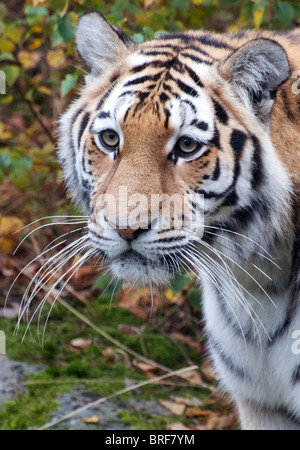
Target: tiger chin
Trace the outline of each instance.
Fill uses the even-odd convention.
[[[297,71],[300,67],[300,30],[285,33],[243,31],[235,34],[216,34],[203,31],[190,31],[164,35],[141,44],[135,44],[120,30],[108,23],[100,13],[88,13],[79,20],[76,37],[77,50],[89,69],[83,89],[60,120],[59,155],[68,189],[89,217],[88,236],[93,249],[104,257],[114,277],[133,283],[162,285],[179,269],[194,271],[201,282],[209,351],[224,390],[228,392],[237,408],[243,429],[300,429],[300,354],[293,349],[293,333],[300,328],[300,233],[299,222],[300,148],[300,97],[297,90]],[[178,196],[184,198],[187,214],[181,214],[182,227],[174,227],[178,215],[173,207],[168,223],[160,206],[154,215],[150,206],[153,195]],[[120,187],[132,198],[139,195],[147,200],[135,220],[128,221],[136,204],[112,211],[114,205],[122,206]],[[201,233],[194,214],[203,198],[203,228]]]

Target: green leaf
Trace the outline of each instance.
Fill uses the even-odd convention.
[[[47,8],[43,7],[36,7],[32,5],[29,5],[25,7],[25,12],[27,19],[28,23],[31,24],[38,22],[43,16],[45,16],[49,15],[49,12]]]
[[[78,79],[78,75],[75,73],[73,74],[67,74],[64,80],[62,80],[61,84],[61,88],[62,96],[64,96],[75,86]]]
[[[180,274],[175,274],[170,283],[170,287],[173,292],[176,293],[180,292],[185,286],[191,282],[191,279],[189,275],[188,274],[184,274],[178,273]]]
[[[144,36],[140,33],[136,33],[138,34],[134,34],[131,38],[132,39],[134,43],[139,44],[143,43],[144,41]]]
[[[57,23],[58,31],[64,42],[68,42],[73,38],[74,34],[74,30],[71,18],[67,17],[59,17],[58,15],[56,19]]]
[[[31,180],[31,175],[29,171],[25,168],[21,166],[16,166],[18,167],[14,167],[14,170],[10,172],[9,177],[10,179],[18,188],[23,189],[27,188]]]
[[[30,157],[26,157],[20,158],[19,163],[19,165],[28,170],[29,172],[32,168],[33,164],[33,158],[31,155]]]
[[[110,283],[111,279],[111,277],[107,274],[101,274],[96,280],[93,286],[94,289],[103,289]]]
[[[14,56],[10,53],[3,53],[1,54],[0,55],[0,60],[7,60],[14,61]]]
[[[275,16],[277,20],[287,25],[291,23],[294,13],[294,9],[292,5],[286,2],[280,2],[275,5]]]
[[[143,30],[145,37],[145,39],[148,40],[153,39],[154,35],[154,32],[152,28],[146,26],[142,28],[144,29]]]
[[[6,79],[6,83],[10,86],[12,86],[18,77],[20,72],[20,67],[16,65],[10,64],[11,65],[6,65],[1,67],[1,69],[5,74]]]
[[[11,162],[11,155],[7,152],[5,152],[0,154],[0,168],[4,171],[8,170],[10,166]]]
[[[39,171],[36,175],[34,179],[32,184],[34,188],[39,188],[43,185],[47,178],[47,174],[43,171]]]
[[[156,31],[154,34],[154,38],[159,38],[167,34],[168,34],[168,32],[164,30],[158,30],[160,31]]]
[[[202,296],[200,290],[195,289],[191,289],[186,295],[186,300],[190,303],[192,307],[198,310],[202,310],[201,309]]]

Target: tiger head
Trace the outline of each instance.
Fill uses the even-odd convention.
[[[275,228],[276,214],[271,198],[280,198],[283,205],[286,182],[286,175],[272,144],[269,128],[270,117],[277,90],[289,78],[290,68],[285,50],[276,42],[266,38],[252,39],[237,45],[235,39],[226,41],[220,36],[199,31],[164,35],[156,39],[136,45],[123,33],[109,23],[99,13],[90,13],[80,18],[76,38],[78,52],[90,70],[80,95],[61,118],[60,129],[59,158],[62,164],[68,188],[90,217],[88,225],[90,242],[107,260],[113,277],[139,283],[163,283],[178,267],[191,267],[199,249],[212,245],[216,234],[224,228],[241,234],[247,227],[249,235],[254,213],[261,211],[261,216],[256,225],[256,233],[265,228],[267,215]],[[157,207],[153,213],[154,196],[160,196]],[[181,207],[175,207],[174,198],[182,199]]]

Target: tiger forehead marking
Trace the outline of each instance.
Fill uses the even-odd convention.
[[[90,70],[81,94],[61,119],[59,155],[69,190],[89,215],[87,237],[92,249],[106,261],[113,278],[143,285],[166,285],[175,272],[186,269],[195,272],[202,284],[204,313],[210,352],[224,385],[235,401],[244,428],[273,428],[299,429],[300,419],[299,377],[300,359],[289,351],[293,330],[300,329],[299,189],[300,181],[300,96],[294,93],[295,71],[300,68],[300,30],[284,33],[247,31],[234,34],[217,34],[201,31],[174,33],[137,45],[98,14],[90,13],[80,19],[76,37],[77,49]],[[153,208],[152,199],[159,195],[158,208]]]
[[[102,108],[109,101],[114,111],[121,107],[124,117],[123,119],[125,123],[129,118],[139,118],[144,112],[152,111],[164,125],[168,129],[171,112],[170,109],[173,105],[169,106],[171,100],[177,99],[180,103],[181,111],[177,111],[180,116],[188,115],[191,116],[196,115],[208,117],[212,117],[212,111],[208,110],[208,106],[204,107],[209,101],[201,89],[203,85],[195,71],[189,67],[177,57],[175,63],[175,58],[160,60],[152,55],[144,62],[145,57],[141,50],[128,57],[124,63],[128,68],[125,75],[120,77],[117,89],[112,87],[111,92],[103,101],[99,100]],[[197,123],[198,128],[206,130],[209,126],[204,120]],[[189,77],[188,84],[183,81],[187,73]],[[128,105],[124,113],[122,105]],[[196,101],[198,104],[198,110],[195,104]],[[115,74],[114,77],[114,83],[116,84]]]

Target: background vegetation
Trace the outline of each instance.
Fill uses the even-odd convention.
[[[161,32],[203,27],[215,31],[234,31],[246,28],[286,30],[298,26],[300,21],[300,1],[255,0],[34,0],[11,0],[0,3],[0,69],[6,75],[6,93],[0,93],[0,272],[0,306],[3,306],[9,286],[19,270],[38,254],[44,246],[60,235],[71,230],[70,224],[42,228],[24,243],[17,255],[13,257],[13,251],[22,236],[12,234],[21,227],[44,216],[74,214],[78,213],[65,195],[61,171],[55,157],[56,122],[83,81],[84,67],[74,48],[74,32],[79,16],[88,10],[99,10],[115,25],[120,26],[136,43],[152,38]],[[77,307],[93,321],[106,327],[111,334],[134,350],[174,369],[182,366],[182,360],[188,363],[202,361],[196,356],[205,352],[205,344],[201,332],[201,297],[188,276],[178,276],[170,289],[163,293],[153,293],[157,301],[152,309],[149,290],[126,292],[119,287],[105,292],[101,299],[97,300],[109,282],[108,277],[87,264],[70,284],[63,298],[76,303]],[[31,362],[43,362],[47,367],[40,377],[40,381],[70,377],[76,379],[110,377],[120,379],[119,362],[115,354],[104,353],[108,343],[103,339],[89,334],[90,327],[77,318],[77,330],[66,324],[75,323],[72,314],[60,310],[50,317],[43,348],[38,342],[20,345],[20,340],[12,337],[12,330],[16,319],[0,320],[0,329],[4,329],[13,344],[8,345],[9,356]],[[5,413],[0,418],[0,428],[24,428],[42,425],[53,405],[53,385],[47,389],[30,388],[26,398],[22,396],[5,406]],[[221,401],[214,403],[213,391],[208,390],[204,396],[211,408],[181,418],[187,427],[234,427],[233,419],[223,422],[226,412]],[[12,317],[31,276],[39,266],[37,262],[19,278],[9,297],[7,306]],[[151,368],[133,366],[132,359],[124,358],[131,378],[144,379],[153,375]],[[166,427],[166,421],[155,422],[149,417],[141,426],[131,414],[125,418],[136,427]],[[73,346],[72,352],[66,343],[78,336],[88,338],[88,334],[93,341],[86,348]],[[94,388],[101,395],[123,386],[125,374],[122,381],[106,385],[105,389]],[[211,374],[203,364],[196,383],[212,381]],[[40,401],[41,395],[52,400],[50,403]],[[173,387],[160,395],[171,396]],[[69,385],[61,383],[61,390],[71,389]],[[93,368],[95,357],[99,362],[98,369]],[[34,336],[37,326],[33,322],[32,328]],[[113,314],[108,314],[113,304]],[[38,225],[48,223],[46,219]],[[150,345],[145,347],[145,339]]]

